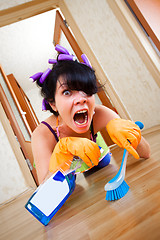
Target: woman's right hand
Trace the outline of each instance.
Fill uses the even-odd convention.
[[[74,156],[78,156],[79,157],[90,167],[97,165],[98,165],[99,161],[100,154],[100,150],[97,144],[94,142],[86,138],[72,137],[66,137],[61,139],[59,139],[61,140],[57,143],[50,159],[49,170],[50,172],[54,172],[59,169],[63,169],[63,171],[65,171],[69,169],[72,162]]]

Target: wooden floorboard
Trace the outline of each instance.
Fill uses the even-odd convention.
[[[127,162],[126,181],[131,188],[125,197],[115,202],[107,202],[105,199],[106,192],[104,190],[104,186],[116,173],[119,168],[121,162],[123,151],[119,148],[112,148],[112,161],[110,165],[98,171],[90,171],[90,173],[78,175],[76,182],[77,184],[74,192],[63,206],[50,222],[48,226],[45,227],[26,210],[24,206],[33,191],[31,190],[22,196],[1,208],[0,213],[0,240],[36,240],[47,239],[66,240],[73,239],[77,240],[81,239],[86,240],[132,240],[160,240],[160,131],[156,131],[145,135],[151,146],[151,157],[146,160],[136,160],[130,155]]]

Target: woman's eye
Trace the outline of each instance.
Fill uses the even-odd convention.
[[[64,94],[66,96],[71,94],[72,93],[68,90],[64,90],[63,92],[63,96]]]

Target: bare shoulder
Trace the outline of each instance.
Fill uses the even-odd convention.
[[[38,141],[42,140],[44,138],[46,134],[45,128],[41,125],[43,124],[39,124],[33,132],[31,138],[31,142]]]
[[[115,118],[118,118],[119,117],[118,114],[109,108],[103,105],[96,105],[95,108],[95,113],[93,118],[94,124],[94,128],[96,132],[97,132],[104,128],[105,126],[106,128],[107,123],[111,120]]]
[[[52,132],[49,130],[47,126],[41,123],[37,126],[37,127],[32,134],[31,140],[33,151],[35,147],[36,150],[38,146],[39,149],[41,145],[42,149],[44,149],[43,145],[44,146],[46,147],[52,151],[56,143],[57,143],[55,137],[54,137]],[[46,122],[48,122],[48,124],[52,127],[54,127],[54,123],[51,125],[50,121],[47,118]]]
[[[32,135],[33,140],[35,138],[43,137],[49,134],[50,132],[48,128],[45,124],[41,123],[40,123],[33,132]],[[54,116],[51,116],[44,121],[49,124],[51,127],[52,128],[54,129],[56,125],[56,120]]]

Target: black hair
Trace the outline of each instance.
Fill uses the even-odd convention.
[[[95,72],[93,69],[86,65],[77,61],[73,61],[63,60],[64,61],[59,61],[55,64],[53,66],[52,70],[42,85],[38,80],[37,83],[41,88],[41,95],[49,102],[55,102],[55,96],[57,81],[61,75],[61,77],[63,77],[69,89],[73,90],[82,91],[86,93],[88,95],[92,95],[98,92],[98,88]],[[47,111],[48,110],[56,115],[58,115],[58,113],[53,110],[48,103],[47,107]]]

